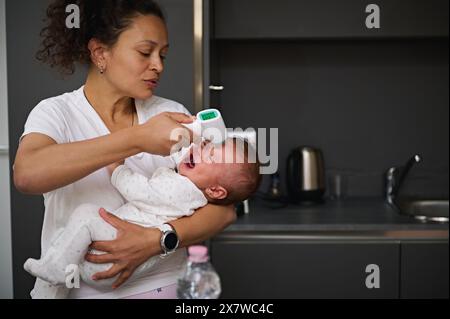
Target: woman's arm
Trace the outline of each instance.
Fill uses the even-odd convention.
[[[49,137],[42,134],[32,133],[26,136],[22,141],[19,146],[14,166],[14,182],[18,190],[27,194],[42,194],[65,186],[75,182],[85,177],[99,169],[107,165],[125,158],[139,153],[139,149],[132,137],[134,132],[130,129],[126,129],[106,136],[85,141],[63,144],[58,144]]]
[[[179,237],[181,247],[187,247],[207,240],[213,237],[222,231],[236,220],[236,213],[233,206],[225,207],[210,204],[196,211],[196,213],[189,217],[179,219],[170,223],[176,231]]]
[[[19,146],[14,166],[14,183],[19,191],[29,194],[42,194],[69,185],[110,164],[142,152],[146,152],[159,155],[168,155],[172,146],[176,141],[170,141],[170,134],[174,128],[184,128],[178,124],[192,122],[191,117],[178,113],[162,113],[144,124],[136,127],[121,130],[106,136],[84,141],[65,144],[58,144],[47,135],[32,133],[24,137]]]
[[[117,288],[127,280],[139,266],[150,258],[162,253],[160,245],[161,232],[156,228],[146,228],[125,222],[113,215],[101,210],[100,214],[104,219],[118,230],[117,240],[111,241],[96,242],[91,245],[91,248],[107,253],[103,255],[87,255],[85,259],[96,264],[113,263],[114,265],[106,272],[99,273],[94,276],[95,280],[100,280],[114,277],[119,273],[120,275],[116,282],[113,284],[113,288]],[[228,226],[234,222],[236,218],[236,214],[233,207],[215,206],[210,204],[196,211],[192,216],[179,219],[172,222],[171,223],[179,235],[181,247],[186,247],[206,240],[221,232]]]

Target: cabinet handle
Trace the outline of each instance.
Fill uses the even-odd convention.
[[[212,91],[222,91],[224,90],[224,86],[210,85],[209,88]]]
[[[0,155],[9,155],[9,147],[6,145],[0,145]]]

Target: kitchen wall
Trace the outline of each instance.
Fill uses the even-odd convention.
[[[391,166],[403,164],[408,158],[417,153],[423,155],[423,160],[412,172],[411,178],[406,181],[404,193],[428,196],[448,196],[449,148],[449,83],[448,38],[438,39],[411,39],[300,40],[213,40],[212,45],[218,57],[212,68],[218,73],[218,82],[226,87],[218,102],[229,127],[277,127],[280,133],[280,171],[284,185],[285,161],[290,150],[297,145],[312,145],[323,149],[328,176],[339,172],[347,181],[347,196],[381,196],[383,191],[383,173]]]

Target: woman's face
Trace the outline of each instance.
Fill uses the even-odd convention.
[[[153,15],[149,15],[145,16],[139,15],[133,21],[129,28],[120,35],[116,44],[105,53],[106,65],[106,71],[104,75],[114,88],[118,90],[122,95],[138,99],[146,99],[152,96],[157,86],[164,68],[164,60],[168,52],[168,34],[166,26],[162,19]]]

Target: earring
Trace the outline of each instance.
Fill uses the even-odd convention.
[[[105,71],[102,65],[101,67],[101,64],[98,64],[99,70],[100,70],[100,74],[104,74]]]

